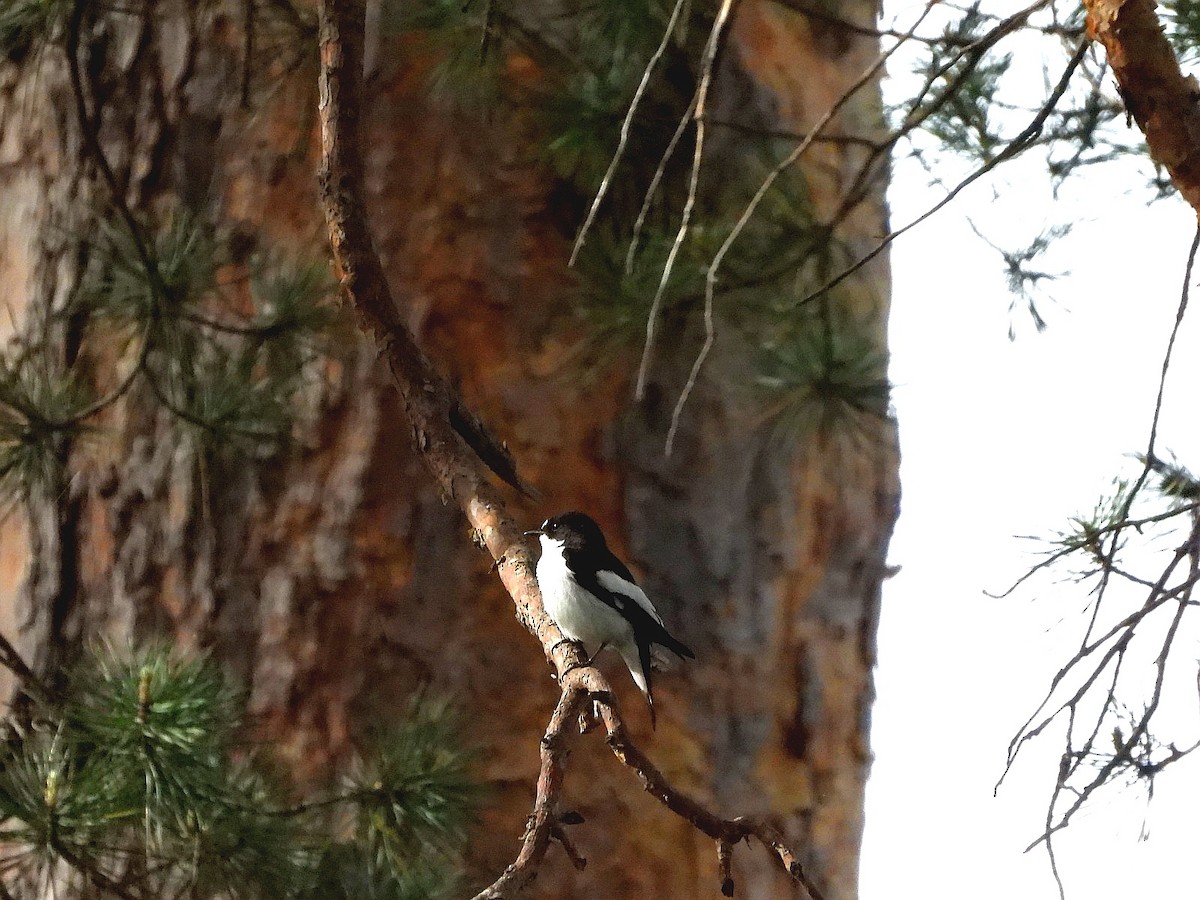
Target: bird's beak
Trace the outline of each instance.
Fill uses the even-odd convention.
[[[524,534],[526,536],[539,536],[544,534],[543,530],[537,529],[533,530],[525,531]]]

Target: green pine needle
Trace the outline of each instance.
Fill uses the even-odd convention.
[[[960,51],[962,47],[982,37],[994,23],[980,12],[977,2],[963,13],[963,17],[947,27],[943,43],[932,44],[917,71],[934,89],[929,102],[934,106],[922,127],[949,149],[975,160],[990,161],[1003,145],[1005,140],[992,128],[991,117],[1000,83],[1012,63],[1012,54],[989,54],[980,59]]]
[[[1148,458],[1140,454],[1137,458],[1157,476],[1157,488],[1162,495],[1179,503],[1193,503],[1200,500],[1200,480],[1185,467],[1174,460],[1168,461],[1155,457]]]
[[[856,438],[871,433],[869,422],[887,419],[890,408],[891,385],[887,373],[888,356],[869,333],[867,325],[843,316],[833,316],[826,322],[819,316],[812,316],[788,338],[774,343],[765,348],[760,360],[758,383],[766,392],[766,405],[770,419],[792,439],[810,435],[844,435]]]
[[[192,831],[197,818],[220,801],[226,756],[239,720],[236,695],[215,669],[202,659],[181,659],[166,649],[154,648],[120,661],[103,654],[92,658],[76,672],[66,713],[71,735],[88,767],[103,770],[140,815],[148,848],[158,850]]]
[[[26,885],[33,895],[48,877],[62,877],[60,862],[63,857],[85,862],[103,872],[105,860],[119,865],[130,855],[108,839],[132,818],[133,810],[110,774],[103,769],[82,765],[66,734],[66,729],[62,724],[50,731],[37,731],[7,748],[0,777],[0,869],[11,873],[9,886]]]
[[[376,752],[352,779],[353,790],[358,802],[358,836],[376,866],[400,875],[412,868],[425,854],[450,855],[464,842],[468,823],[479,795],[478,787],[470,772],[472,754],[462,749],[457,723],[446,702],[419,697],[411,703],[403,721],[380,739]]]
[[[139,325],[172,323],[184,311],[215,288],[217,267],[216,248],[208,227],[198,218],[180,213],[161,228],[143,227],[142,233],[153,235],[147,249],[151,256],[151,266],[144,262],[137,241],[124,224],[114,219],[101,219],[96,252],[101,265],[89,284],[89,299],[95,312],[121,322]]]
[[[108,652],[95,653],[74,675],[74,701],[68,708],[69,719],[109,753],[122,753],[131,748],[135,755],[148,745],[175,752],[211,754],[224,752],[238,726],[239,710],[236,693],[205,658],[184,658],[166,647],[151,647],[121,659]]]
[[[320,859],[311,888],[302,895],[303,900],[442,900],[456,895],[461,884],[456,872],[446,866],[444,860],[424,856],[408,863],[402,871],[397,872],[389,868],[381,869],[362,846],[352,843],[339,843],[328,847]]]
[[[1200,0],[1163,0],[1162,6],[1168,26],[1166,33],[1180,59],[1194,61],[1200,51]]]
[[[295,818],[273,814],[279,805],[280,793],[246,763],[225,762],[216,785],[218,792],[207,802],[198,804],[187,818],[185,831],[178,835],[171,854],[181,862],[181,871],[199,896],[223,896],[274,898],[300,896],[311,882],[315,863],[311,849],[316,837],[305,833]]]
[[[291,425],[292,412],[289,404],[293,387],[290,377],[280,382],[270,377],[268,372],[259,367],[260,348],[243,343],[230,350],[214,342],[204,347],[200,358],[193,360],[190,366],[170,366],[170,373],[155,387],[160,399],[195,436],[205,446],[218,451],[234,450],[254,455],[273,451],[287,435]]]
[[[1071,555],[1081,554],[1088,559],[1088,565],[1098,566],[1097,571],[1114,561],[1121,545],[1113,546],[1111,539],[1112,532],[1129,517],[1132,483],[1126,479],[1116,479],[1111,492],[1101,497],[1089,513],[1073,516],[1069,521],[1069,528],[1056,534],[1049,540],[1050,548],[1047,552],[1050,557],[1064,552]]]
[[[580,351],[588,360],[609,358],[613,353],[639,350],[645,338],[646,323],[674,235],[661,228],[651,228],[644,234],[642,251],[632,272],[625,272],[626,244],[614,238],[608,229],[597,229],[584,246],[576,266],[579,278],[573,304],[575,313],[588,328]],[[665,291],[661,313],[668,321],[694,306],[703,298],[705,249],[692,242],[685,242],[677,258]]]
[[[0,5],[0,54],[15,62],[20,62],[36,46],[57,39],[73,4],[70,0],[8,0]]]
[[[9,498],[25,500],[53,495],[61,489],[64,478],[66,436],[81,433],[82,425],[76,420],[90,399],[70,373],[54,374],[36,355],[18,360],[0,358],[0,493]]]

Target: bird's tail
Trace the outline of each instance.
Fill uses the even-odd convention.
[[[652,729],[656,730],[656,713],[653,700],[651,685],[651,650],[647,646],[644,651],[640,648],[636,655],[621,653],[622,657],[636,685],[646,698],[649,709]]]
[[[661,635],[657,635],[652,639],[655,643],[667,648],[679,658],[695,659],[695,654],[689,647],[662,629]]]

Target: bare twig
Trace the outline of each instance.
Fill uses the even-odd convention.
[[[726,842],[731,846],[753,837],[766,848],[778,865],[805,888],[814,900],[823,900],[823,895],[807,875],[796,855],[784,842],[778,831],[764,821],[751,817],[724,819],[714,814],[685,793],[676,789],[632,741],[621,718],[610,705],[602,705],[601,711],[610,747],[619,760],[634,771],[646,791],[669,809],[716,842]]]
[[[867,253],[799,301],[798,306],[811,302],[843,282],[880,255],[898,238],[930,218],[954,200],[963,190],[1000,165],[1014,158],[1027,148],[1041,133],[1047,120],[1067,90],[1071,77],[1082,61],[1087,49],[1086,41],[1080,43],[1048,99],[1027,126],[1005,146],[1003,150],[959,182],[938,202],[901,228],[891,231]]]
[[[0,635],[0,665],[9,670],[19,681],[23,690],[37,701],[45,703],[51,702],[54,695],[49,686],[33,671],[13,645],[5,636]]]
[[[718,876],[720,880],[722,895],[728,897],[734,896],[735,885],[732,875],[732,846],[727,842],[719,840],[717,844],[718,864]]]
[[[646,190],[641,207],[632,229],[630,241],[625,260],[625,273],[632,273],[634,260],[646,219],[653,203],[653,199],[665,175],[666,169],[681,139],[692,119],[697,99],[694,95],[688,107],[681,117],[677,126],[660,159],[653,176]]]
[[[533,811],[528,821],[520,852],[515,860],[495,882],[475,896],[474,900],[495,900],[516,894],[533,879],[559,824],[557,806],[562,791],[566,753],[566,743],[573,723],[587,700],[587,690],[580,684],[572,681],[565,684],[560,698],[541,743],[541,762]]]
[[[562,847],[573,867],[578,871],[586,870],[587,860],[578,852],[560,820],[558,824],[554,825],[551,831],[551,835]]]
[[[99,126],[95,115],[90,112],[79,59],[81,38],[86,16],[92,7],[92,0],[76,0],[68,23],[65,46],[69,79],[73,95],[76,116],[86,152],[98,169],[108,189],[110,204],[123,222],[153,290],[161,298],[168,299],[170,294],[138,220],[127,203],[125,189],[118,179],[99,140]]]
[[[1191,280],[1197,253],[1200,248],[1200,227],[1199,225],[1188,253],[1180,299],[1160,370],[1160,375],[1152,421],[1148,439],[1145,465],[1149,469],[1155,457],[1157,434],[1162,411],[1166,384],[1178,335],[1189,306]]]
[[[681,12],[685,5],[685,0],[676,0],[660,43],[647,64],[626,112],[621,128],[617,147],[599,186],[584,222],[579,231],[570,256],[568,266],[573,267],[610,185],[613,176],[623,155],[637,110],[646,91],[654,71],[665,52],[678,21]]]
[[[927,0],[924,8],[912,26],[850,85],[824,114],[802,141],[765,177],[732,229],[715,253],[706,273],[704,311],[705,339],[674,408],[666,440],[666,455],[671,454],[683,410],[695,386],[701,369],[714,343],[714,308],[716,283],[725,257],[736,242],[779,176],[796,163],[839,112],[861,88],[873,81],[889,59],[916,31],[940,0]]]
[[[724,31],[734,4],[734,0],[722,0],[710,32],[701,63],[701,78],[697,89],[693,119],[696,124],[696,136],[688,189],[679,227],[667,257],[647,320],[645,343],[636,381],[635,395],[639,400],[644,397],[654,350],[658,317],[668,282],[673,271],[676,257],[686,237],[697,197],[704,145],[706,104]]]
[[[1049,0],[1035,0],[1030,5],[998,21],[995,26],[969,43],[960,46],[935,69],[928,73],[921,88],[908,103],[909,110],[901,125],[871,149],[853,177],[838,209],[825,227],[835,229],[866,197],[873,177],[881,162],[886,163],[893,148],[905,137],[919,128],[933,115],[957,97],[989,52],[1002,40],[1026,25],[1031,16],[1048,5]],[[931,99],[925,100],[943,78],[947,81]]]
[[[1057,671],[1041,703],[1011,741],[1003,782],[1023,747],[1065,714],[1066,722],[1063,754],[1047,808],[1043,831],[1029,846],[1045,845],[1060,895],[1066,896],[1054,848],[1055,835],[1069,826],[1077,813],[1096,792],[1124,772],[1147,782],[1152,790],[1154,776],[1197,749],[1195,744],[1182,750],[1173,744],[1164,749],[1152,736],[1151,728],[1162,699],[1170,656],[1185,612],[1193,603],[1193,593],[1200,580],[1200,514],[1194,501],[1155,515],[1130,518],[1131,506],[1153,471],[1160,416],[1177,336],[1187,311],[1196,256],[1200,248],[1200,227],[1190,246],[1173,327],[1164,353],[1151,425],[1141,473],[1124,496],[1112,524],[1096,531],[1093,551],[1101,568],[1090,620],[1078,651]],[[1096,636],[1099,612],[1114,576],[1126,577],[1116,562],[1123,531],[1168,522],[1183,514],[1190,518],[1186,539],[1176,548],[1154,581],[1136,577],[1128,579],[1148,589],[1141,605]],[[1126,654],[1150,615],[1173,603],[1176,607],[1158,646],[1154,660],[1155,678],[1150,698],[1140,713],[1129,713],[1128,729],[1113,728],[1112,751],[1102,749],[1104,727],[1120,707],[1117,695]],[[1062,684],[1070,675],[1081,679],[1071,694],[1048,711]],[[1082,713],[1084,702],[1092,702],[1101,701],[1096,713]],[[1189,564],[1181,579],[1175,576],[1185,559]],[[1082,772],[1085,764],[1095,769],[1090,775]]]
[[[78,854],[58,840],[52,840],[51,848],[61,859],[91,882],[93,886],[103,892],[117,897],[121,900],[141,900],[140,896],[132,892],[121,883],[108,876],[92,861]]]

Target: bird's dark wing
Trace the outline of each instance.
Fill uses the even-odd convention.
[[[624,580],[636,586],[636,580],[625,564],[604,545],[592,544],[586,547],[564,549],[564,556],[569,566],[573,572],[585,571],[596,572],[607,570],[614,573]]]
[[[619,587],[622,580],[626,581],[634,591],[641,592],[628,574],[628,569],[621,565],[624,573],[609,569],[596,570],[583,566],[577,569],[568,557],[567,562],[577,583],[620,614],[631,625],[647,678],[650,670],[649,648],[652,643],[660,644],[681,657],[695,658],[693,651],[670,634],[654,612],[643,605],[645,595],[640,599],[632,592],[622,592]],[[604,577],[607,572],[621,577]]]

